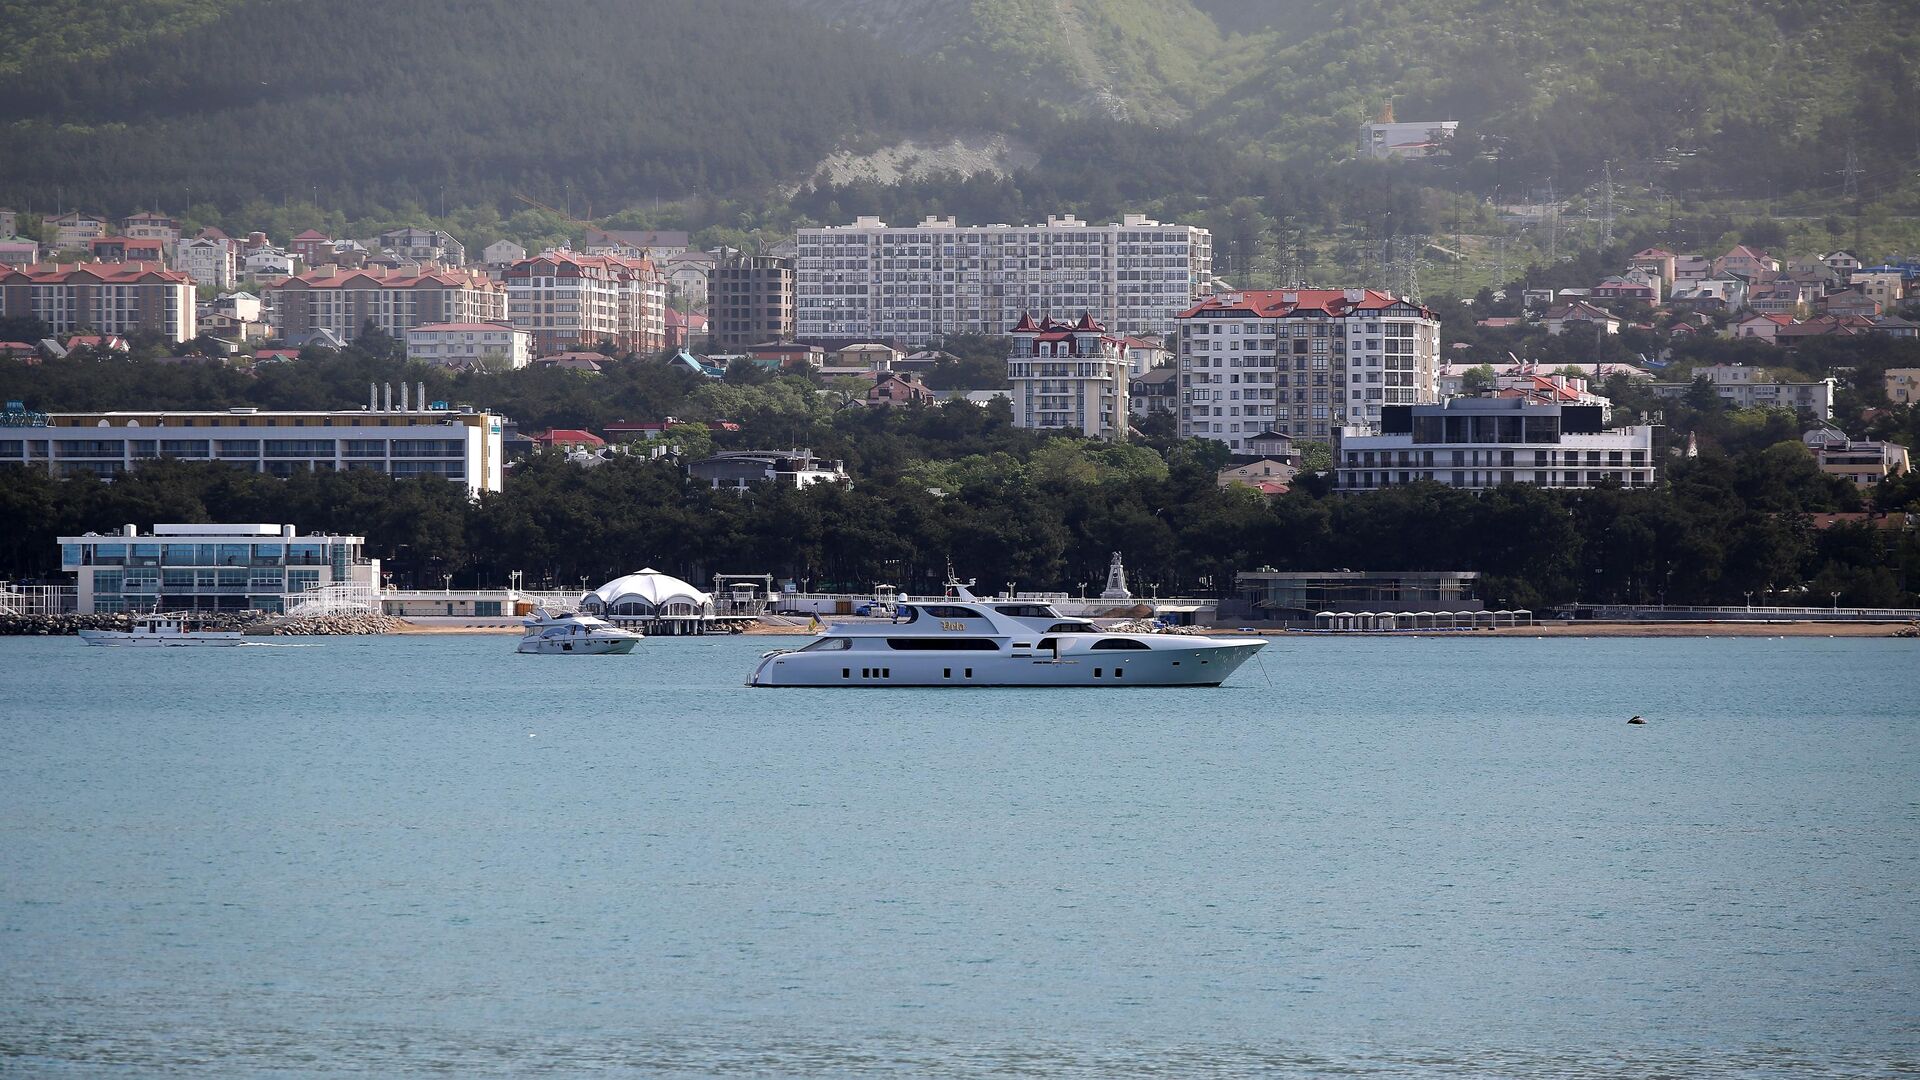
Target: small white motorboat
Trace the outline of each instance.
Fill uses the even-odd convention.
[[[211,630],[192,623],[177,615],[151,615],[136,619],[130,631],[80,630],[78,635],[87,645],[106,646],[179,647],[232,647],[242,643],[242,634],[236,631]]]
[[[516,651],[525,654],[560,654],[617,655],[630,653],[643,636],[618,627],[594,616],[568,611],[553,613],[538,607],[524,622],[526,629]]]

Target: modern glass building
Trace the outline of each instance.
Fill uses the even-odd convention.
[[[379,583],[379,562],[365,558],[363,536],[300,535],[294,526],[270,524],[155,524],[153,534],[141,535],[132,524],[115,534],[60,537],[62,570],[76,574],[77,613],[258,610],[278,613],[286,610],[290,597],[320,586],[353,585],[371,589]]]

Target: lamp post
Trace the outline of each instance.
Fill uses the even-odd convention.
[[[1752,611],[1751,598],[1754,593],[1750,590],[1744,591],[1746,611]]]
[[[1837,616],[1837,600],[1840,593],[1838,590],[1829,592],[1832,600],[1833,608],[1833,613]]]

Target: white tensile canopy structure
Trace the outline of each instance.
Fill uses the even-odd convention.
[[[713,615],[712,595],[678,578],[648,568],[610,581],[582,597],[580,605],[582,611],[615,619],[643,619],[699,618]]]

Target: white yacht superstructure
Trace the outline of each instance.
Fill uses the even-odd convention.
[[[805,647],[766,653],[747,681],[756,687],[1097,686],[1217,686],[1267,643],[1263,638],[1105,632],[1086,620],[1063,618],[1049,605],[1031,601],[980,599],[964,586],[949,584],[954,596],[936,601],[902,603],[891,622],[833,625]]]
[[[78,634],[86,644],[100,646],[173,647],[231,647],[241,644],[242,634],[234,631],[211,631],[189,624],[180,615],[155,615],[136,618],[130,631],[82,630]]]
[[[553,613],[538,607],[524,622],[525,632],[517,648],[518,653],[536,654],[620,655],[631,652],[641,639],[641,635],[622,629],[594,616],[568,611]]]

